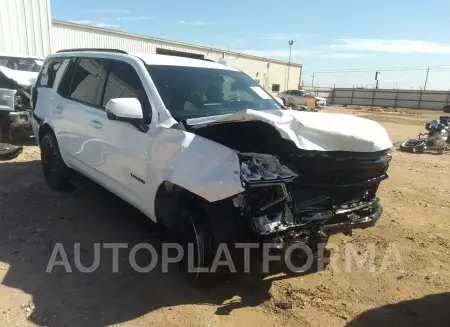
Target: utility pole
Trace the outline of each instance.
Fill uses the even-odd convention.
[[[381,74],[380,72],[376,72],[375,76],[376,84],[376,89],[380,88],[379,87],[379,82]]]
[[[426,90],[428,79],[430,68],[428,67],[426,75],[425,83],[424,86],[424,90]]]
[[[290,72],[291,58],[291,54],[292,50],[293,40],[289,40],[288,42],[289,48],[289,61],[288,66],[287,79],[285,89],[288,89],[289,85],[289,76]]]
[[[315,86],[314,85],[315,73],[313,73],[312,78],[311,87]]]

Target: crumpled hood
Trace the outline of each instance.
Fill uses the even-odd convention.
[[[306,150],[329,151],[372,152],[380,151],[388,149],[392,147],[392,143],[386,130],[377,122],[352,115],[327,113],[317,113],[289,110],[270,110],[262,111],[249,109],[232,114],[191,119],[187,120],[186,123],[194,128],[197,126],[203,126],[218,123],[258,120],[269,124],[275,127],[283,138],[293,141],[298,148]]]
[[[6,67],[0,66],[0,72],[2,73],[8,78],[12,80],[18,84],[22,86],[32,86],[34,85],[38,75],[38,72],[33,72],[14,70],[10,69]]]

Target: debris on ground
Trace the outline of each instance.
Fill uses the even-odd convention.
[[[6,143],[0,143],[0,160],[10,160],[16,158],[23,151],[23,147],[21,146],[17,146],[12,144]]]

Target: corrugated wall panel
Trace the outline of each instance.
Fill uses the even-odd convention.
[[[51,52],[51,42],[50,31],[51,27],[50,4],[50,0],[0,0],[0,53],[33,55],[35,56],[44,57]]]
[[[157,48],[203,55],[208,59],[218,60],[224,57],[228,64],[237,68],[243,71],[258,82],[270,92],[274,84],[280,85],[280,91],[287,89],[297,89],[298,87],[301,74],[301,66],[294,64],[291,65],[290,70],[289,85],[287,85],[287,74],[288,64],[282,62],[269,59],[253,57],[246,55],[223,50],[185,44],[163,40],[134,35],[87,26],[58,21],[53,21],[52,36],[53,52],[63,49],[78,48],[112,48],[124,50],[131,53],[146,53],[155,54]]]
[[[53,51],[57,51],[62,49],[75,48],[87,48],[91,47],[102,48],[114,48],[124,50],[131,53],[156,53],[156,49],[157,47],[165,49],[201,54],[207,56],[206,52],[193,49],[189,47],[182,47],[171,45],[169,42],[165,43],[152,42],[144,40],[141,38],[125,37],[121,35],[118,35],[113,32],[101,32],[97,30],[93,30],[89,27],[81,27],[67,26],[57,23],[53,23],[52,37],[53,39]]]

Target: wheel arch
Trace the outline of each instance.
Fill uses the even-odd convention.
[[[61,155],[62,159],[66,166],[71,167],[69,164],[66,152],[62,151],[57,138],[54,130],[50,124],[46,123],[44,123],[39,127],[37,139],[39,145],[41,141],[43,136],[48,133],[51,133],[55,139]]]
[[[45,123],[39,128],[38,133],[38,141],[40,142],[43,136],[47,133],[52,133],[52,134],[56,139],[56,137],[55,133],[53,129],[48,123]]]
[[[166,227],[171,228],[175,226],[178,212],[180,206],[184,202],[190,201],[191,203],[201,205],[208,203],[208,201],[200,196],[177,184],[172,183],[171,181],[165,180],[158,186],[154,200],[155,215],[157,222],[161,223]]]
[[[196,206],[201,210],[204,215],[202,218],[211,230],[212,234],[212,239],[215,244],[226,242],[235,242],[241,239],[245,233],[245,222],[234,205],[231,197],[217,201],[211,202],[192,192],[180,186],[169,181],[164,181],[159,186],[157,190],[154,203],[156,220],[169,229],[176,227],[179,211],[185,203]]]

